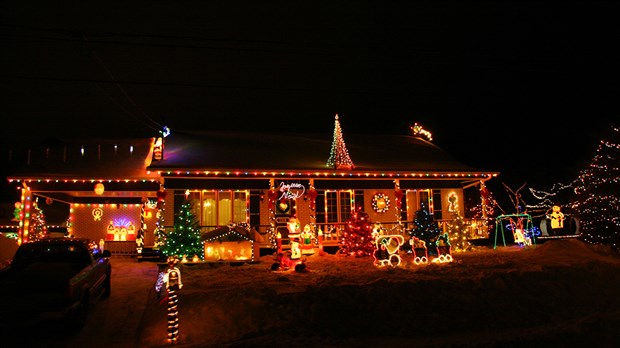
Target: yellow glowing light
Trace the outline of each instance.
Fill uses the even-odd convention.
[[[94,188],[94,190],[95,194],[100,195],[102,195],[104,192],[105,188],[103,184],[104,183],[97,183]]]
[[[432,135],[429,131],[425,130],[422,126],[415,122],[414,126],[410,127],[412,131],[414,136],[427,138],[428,141],[432,141]]]

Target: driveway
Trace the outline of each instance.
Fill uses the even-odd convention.
[[[86,324],[82,331],[72,336],[59,332],[54,328],[47,327],[19,334],[11,338],[6,347],[95,347],[126,348],[139,347],[138,336],[139,326],[150,295],[155,297],[154,288],[158,272],[158,264],[153,262],[137,262],[136,258],[121,256],[113,256],[111,260],[112,266],[112,292],[110,297],[95,304],[90,313]]]

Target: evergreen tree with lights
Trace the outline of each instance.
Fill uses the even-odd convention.
[[[412,236],[416,237],[425,242],[427,246],[433,245],[438,236],[441,231],[438,226],[433,217],[430,213],[425,202],[420,203],[420,209],[415,213],[415,217],[413,222],[415,226],[410,233]],[[433,249],[434,248],[429,248],[429,251]]]
[[[28,233],[28,241],[32,242],[38,240],[48,237],[49,233],[45,221],[45,217],[43,211],[38,204],[38,198],[36,198],[32,206],[29,230]]]
[[[372,224],[367,213],[359,206],[347,221],[340,244],[339,253],[356,256],[356,257],[369,256],[373,254],[375,250],[374,239],[372,236]]]
[[[160,185],[160,188],[157,193],[157,199],[156,203],[157,213],[157,218],[156,227],[154,233],[155,240],[154,243],[154,249],[160,249],[164,245],[167,237],[164,227],[164,220],[165,200],[167,193],[163,185]]]
[[[158,219],[156,223],[155,230],[153,233],[155,236],[155,242],[153,246],[156,249],[161,249],[162,246],[166,244],[166,232],[164,229],[164,223],[163,214],[161,214],[159,219]]]
[[[351,169],[355,167],[349,155],[343,136],[340,124],[338,115],[336,113],[335,118],[335,124],[332,143],[329,157],[327,161],[327,167],[335,169]]]
[[[594,157],[588,167],[580,172],[579,178],[575,183],[575,200],[571,205],[578,217],[583,240],[589,243],[609,245],[618,252],[620,244],[620,127],[612,127],[608,140],[602,140],[599,144]]]
[[[468,225],[458,211],[456,211],[453,216],[453,218],[447,225],[447,231],[450,238],[450,243],[455,251],[470,251],[473,247],[469,240],[467,231]]]
[[[174,230],[167,235],[165,242],[161,250],[165,256],[175,256],[180,259],[186,256],[190,259],[196,254],[200,259],[204,259],[203,244],[200,239],[200,231],[197,219],[192,209],[191,201],[186,201],[182,204],[174,226]]]
[[[475,219],[482,219],[486,232],[490,235],[495,229],[495,214],[496,208],[500,208],[496,200],[495,200],[493,192],[489,190],[484,181],[481,180],[479,190],[479,199],[478,203],[473,205],[470,211]]]
[[[163,213],[160,209],[157,213],[158,220],[156,222],[156,227],[154,231],[154,235],[155,239],[154,244],[154,248],[159,249],[164,245],[167,237],[166,233],[163,227],[164,223]]]

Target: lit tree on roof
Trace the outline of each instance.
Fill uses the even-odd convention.
[[[327,166],[331,168],[338,169],[351,169],[355,167],[349,155],[343,136],[339,121],[338,115],[336,113],[335,118],[335,126],[333,135],[333,139],[329,158],[327,162]]]

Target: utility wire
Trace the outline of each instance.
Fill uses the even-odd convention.
[[[149,121],[157,127],[148,124],[144,124],[148,127],[154,130],[161,130],[162,128],[161,124],[160,124],[154,120],[138,105],[134,101],[125,90],[112,73],[107,67],[89,43],[88,38],[83,34],[83,40],[84,40],[96,59],[113,81],[115,85],[127,99],[131,104],[135,106],[138,111]],[[144,123],[144,122],[140,120],[131,112],[130,113],[128,109],[122,108],[126,111],[139,122]],[[108,96],[111,100],[112,98],[108,93]],[[102,87],[98,85],[99,89]],[[115,103],[120,106],[119,103]]]

